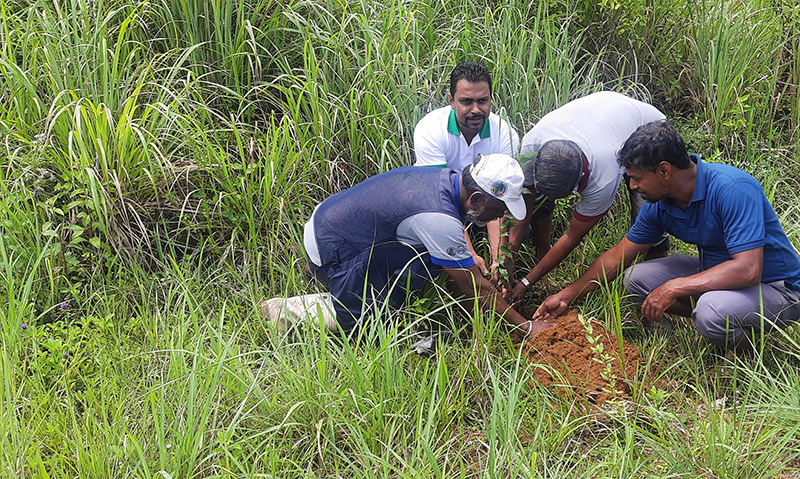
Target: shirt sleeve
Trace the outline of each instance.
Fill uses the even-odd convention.
[[[413,245],[423,245],[430,255],[433,263],[442,266],[452,268],[467,268],[475,264],[472,255],[467,246],[464,234],[464,226],[458,219],[443,213],[430,212],[417,214],[403,220],[397,228],[397,240]]]
[[[436,128],[432,128],[430,118],[426,115],[417,125],[414,130],[414,148],[416,159],[415,166],[434,166],[445,167],[447,164],[447,159],[445,153],[445,145],[442,144],[442,138],[436,134]]]
[[[626,236],[631,242],[638,244],[651,244],[659,242],[665,230],[658,216],[658,204],[650,203],[645,202],[642,207],[634,223],[629,230]]]
[[[520,142],[518,134],[505,119],[501,118],[499,123],[500,127],[500,140],[497,153],[505,154],[513,157],[517,157],[519,152]]]
[[[604,215],[611,207],[615,199],[619,187],[620,181],[618,177],[615,182],[611,182],[600,188],[593,191],[588,195],[582,196],[575,209],[576,214],[580,217],[591,218]]]
[[[523,136],[520,146],[520,155],[531,154],[535,157],[539,150],[541,145],[538,139],[534,127]]]
[[[749,181],[738,181],[731,187],[720,191],[720,200],[719,213],[721,217],[726,247],[730,255],[764,246],[766,237],[766,225],[761,198],[764,194],[760,187]]]

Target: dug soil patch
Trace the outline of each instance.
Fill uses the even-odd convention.
[[[620,355],[620,344],[616,338],[596,320],[592,320],[589,327],[584,326],[579,319],[577,311],[573,310],[555,320],[558,324],[535,335],[522,345],[523,353],[534,365],[534,376],[542,384],[561,396],[579,395],[594,403],[601,403],[613,397],[620,398],[630,397],[631,392],[629,381],[634,379],[641,360],[634,346],[625,343]],[[590,336],[594,342],[590,343]]]

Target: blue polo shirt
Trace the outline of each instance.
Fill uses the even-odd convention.
[[[793,289],[800,291],[800,260],[782,228],[776,215],[759,182],[743,171],[728,165],[701,162],[699,155],[690,155],[697,164],[697,174],[693,196],[685,211],[675,205],[671,199],[665,199],[655,203],[645,203],[627,235],[628,240],[638,244],[657,243],[664,231],[688,243],[697,245],[702,269],[705,270],[731,259],[731,255],[759,247],[764,247],[763,284],[783,280]]]

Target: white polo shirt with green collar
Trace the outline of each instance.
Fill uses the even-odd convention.
[[[473,138],[469,146],[458,128],[454,110],[449,105],[432,111],[421,119],[414,129],[414,144],[416,159],[415,166],[426,166],[445,167],[461,172],[467,165],[471,164],[477,155],[484,154],[502,153],[515,157],[518,152],[519,144],[519,137],[515,130],[510,127],[509,123],[496,114],[492,112],[477,136]]]

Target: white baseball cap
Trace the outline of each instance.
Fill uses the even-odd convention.
[[[526,205],[522,196],[524,180],[524,173],[519,163],[509,155],[501,154],[491,154],[487,155],[479,155],[471,169],[471,175],[478,185],[492,196],[504,202],[511,214],[518,220],[524,219],[526,215]]]

